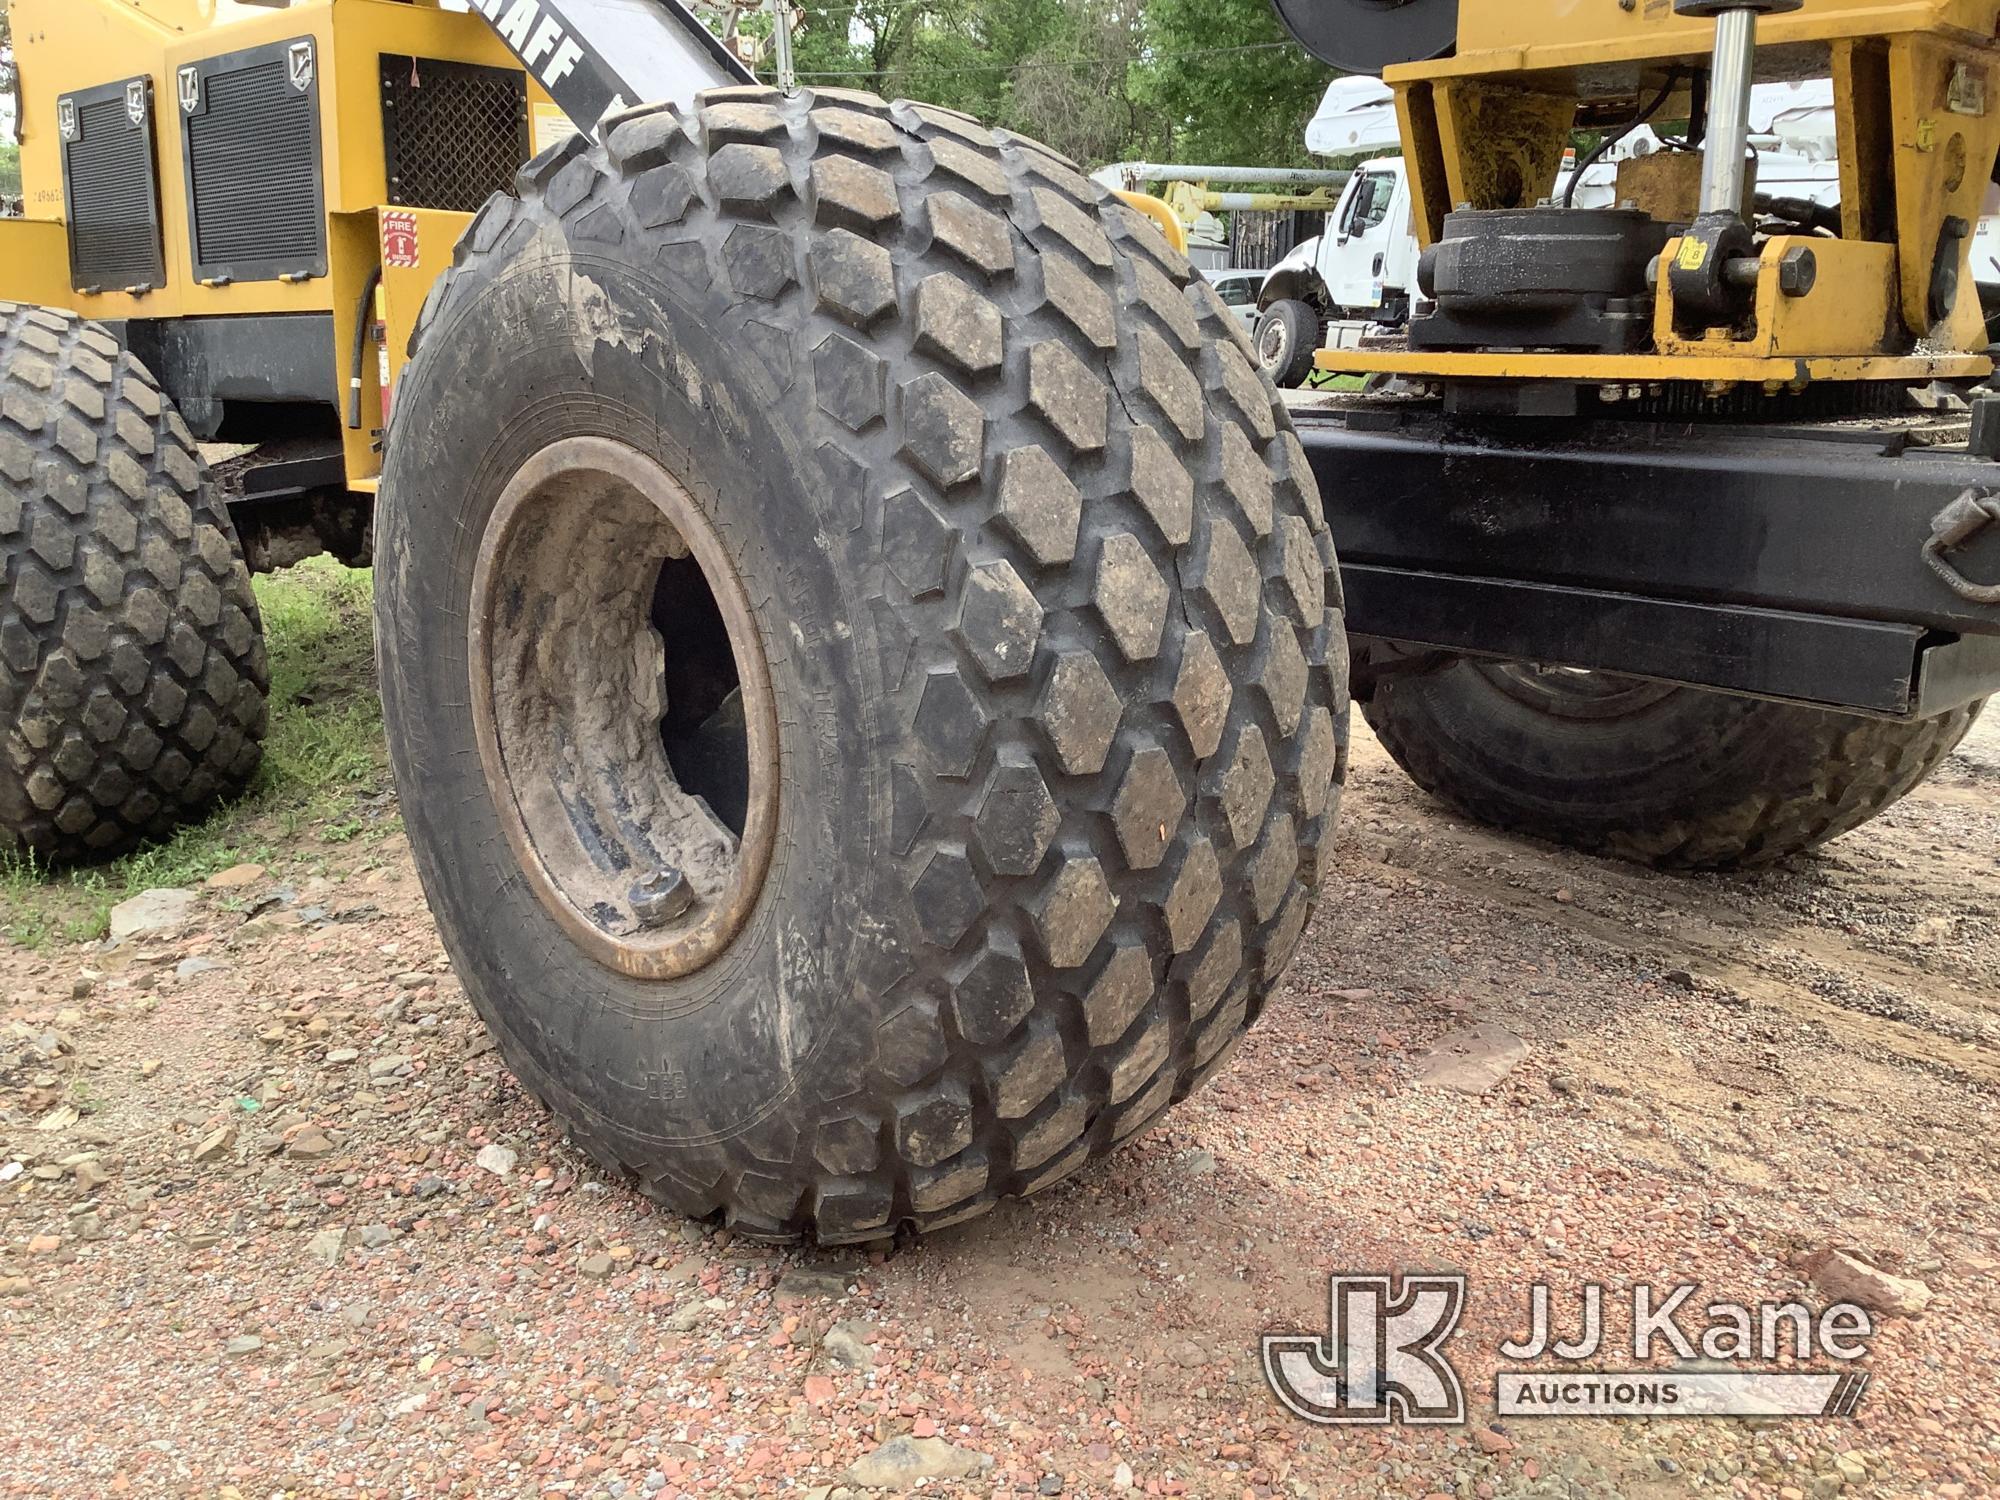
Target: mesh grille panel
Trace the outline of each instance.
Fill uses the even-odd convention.
[[[402,206],[470,213],[478,210],[494,194],[508,188],[529,154],[525,74],[510,70],[384,55],[381,63],[390,202]]]
[[[156,187],[151,122],[136,127],[127,116],[123,85],[101,98],[77,101],[78,138],[63,147],[74,286],[81,288],[123,289],[161,286],[164,281],[162,232]]]
[[[194,220],[194,245],[198,276],[228,276],[238,280],[272,279],[282,274],[323,274],[325,249],[318,156],[316,88],[302,91],[292,85],[283,53],[253,62],[222,61],[204,80],[204,108],[186,120],[187,159]]]

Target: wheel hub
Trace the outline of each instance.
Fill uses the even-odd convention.
[[[1271,318],[1262,331],[1259,341],[1259,351],[1261,362],[1266,369],[1277,369],[1285,363],[1288,342],[1285,328],[1279,318]]]
[[[597,962],[636,978],[669,979],[691,974],[720,956],[748,920],[768,870],[777,825],[777,711],[751,603],[714,526],[685,487],[653,459],[607,438],[560,441],[534,456],[514,475],[489,520],[476,563],[470,613],[470,689],[480,759],[499,819],[531,890],[579,947]]]

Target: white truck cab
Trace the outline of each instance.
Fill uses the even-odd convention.
[[[1351,315],[1365,313],[1384,321],[1397,321],[1396,303],[1406,310],[1409,290],[1414,284],[1418,256],[1409,186],[1401,159],[1386,159],[1365,164],[1350,180],[1334,216],[1332,229],[1320,238],[1317,263],[1334,307]]]
[[[1280,384],[1297,385],[1309,371],[1313,354],[1322,344],[1328,323],[1351,320],[1396,325],[1406,319],[1419,255],[1407,176],[1400,158],[1381,158],[1355,169],[1323,234],[1298,245],[1270,271],[1257,301],[1262,314],[1256,332],[1260,360]]]

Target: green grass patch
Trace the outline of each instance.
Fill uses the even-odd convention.
[[[1305,388],[1317,391],[1336,392],[1361,392],[1367,388],[1368,380],[1366,376],[1350,374],[1333,374],[1316,370],[1306,379]]]
[[[51,873],[22,856],[0,854],[0,936],[29,947],[102,937],[111,906],[146,888],[190,885],[232,865],[252,861],[280,869],[324,856],[323,846],[391,832],[399,825],[380,805],[389,782],[372,648],[372,577],[367,571],[347,569],[322,557],[254,582],[263,616],[271,673],[270,720],[261,768],[245,795],[167,841],[98,868]]]

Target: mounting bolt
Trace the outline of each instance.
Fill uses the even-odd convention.
[[[654,929],[685,916],[695,903],[696,894],[691,884],[680,870],[666,866],[643,877],[630,888],[628,898],[633,914],[643,928]]]
[[[1786,252],[1779,264],[1779,287],[1782,294],[1791,297],[1805,297],[1815,288],[1817,276],[1817,259],[1814,251],[1810,247],[1798,246]]]

